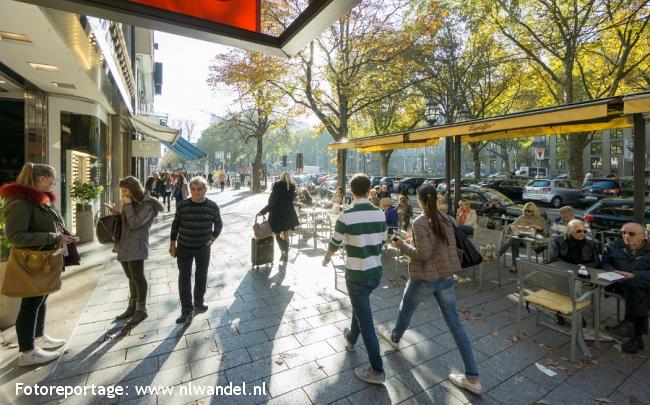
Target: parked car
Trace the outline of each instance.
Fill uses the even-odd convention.
[[[461,187],[468,187],[472,186],[476,184],[476,181],[473,179],[469,179],[465,178],[461,180]],[[437,191],[440,195],[441,194],[446,192],[447,185],[445,180],[445,182],[439,183],[437,187]],[[452,189],[455,185],[455,179],[451,179],[451,183]]]
[[[631,179],[603,178],[594,178],[584,183],[580,189],[578,195],[578,202],[581,206],[586,207],[591,205],[603,198],[612,197],[628,197],[633,195],[633,180]]]
[[[525,177],[530,178],[542,177],[546,177],[547,173],[547,169],[543,167],[533,167],[523,166],[518,169],[515,172],[516,175]]]
[[[586,210],[583,215],[583,220],[588,223],[593,230],[597,231],[615,229],[620,229],[621,226],[628,222],[636,221],[634,215],[633,199],[627,198],[603,198]],[[650,197],[645,197],[645,224],[650,224]]]
[[[425,179],[421,177],[412,177],[406,178],[394,182],[394,186],[395,192],[402,194],[401,193],[405,190],[407,194],[412,195],[416,195],[416,189],[422,185],[425,181]]]
[[[486,183],[484,187],[496,190],[502,193],[511,199],[521,201],[525,186],[527,182],[526,180],[516,179],[499,179],[495,180],[492,180]]]
[[[432,186],[436,188],[437,190],[438,185],[441,183],[445,182],[447,180],[443,177],[438,177],[434,178],[427,178],[423,184],[427,184]]]
[[[523,201],[532,201],[550,204],[556,209],[564,205],[574,205],[578,204],[579,186],[577,182],[571,180],[553,179],[537,179],[529,182],[525,187],[522,197]]]
[[[461,198],[467,200],[469,203],[471,208],[476,210],[480,216],[479,210],[483,208],[488,202],[490,202],[493,196],[498,196],[506,210],[506,216],[516,218],[523,214],[523,205],[517,204],[505,195],[493,189],[481,187],[461,187]],[[452,189],[451,193],[452,201],[454,198],[454,190]]]

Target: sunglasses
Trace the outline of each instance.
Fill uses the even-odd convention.
[[[630,236],[630,237],[634,237],[638,234],[635,232],[622,231],[620,232],[622,236],[625,236],[626,234]]]
[[[532,213],[535,211],[531,210],[524,210],[524,212],[528,213]]]
[[[577,229],[573,231],[576,233],[586,233],[586,231],[582,229]]]

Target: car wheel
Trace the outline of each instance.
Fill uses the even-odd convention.
[[[562,200],[560,197],[556,196],[557,197],[553,197],[551,201],[551,205],[555,208],[560,208],[562,204]]]
[[[415,195],[415,189],[413,187],[410,187],[407,189],[407,193],[411,195]]]

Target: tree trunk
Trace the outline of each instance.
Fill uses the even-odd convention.
[[[471,142],[473,143],[469,143],[470,149],[472,154],[473,162],[473,166],[474,176],[475,180],[481,180],[481,165],[480,156],[481,144],[477,142],[477,143]]]
[[[584,133],[578,134],[567,134],[568,157],[569,156],[568,162],[569,178],[581,183],[584,177],[583,151],[588,142],[588,134]]]
[[[379,152],[380,162],[381,163],[380,168],[380,173],[382,177],[386,177],[388,176],[390,159],[394,151],[392,150],[388,150],[390,151],[383,151]]]
[[[337,151],[337,186],[342,187],[345,192],[346,180],[346,169],[347,153],[347,149],[341,149]]]
[[[263,143],[263,136],[257,136],[256,139],[257,143],[256,148],[256,154],[252,170],[251,177],[251,191],[257,193],[261,191],[260,180],[260,173],[262,170],[262,165]]]

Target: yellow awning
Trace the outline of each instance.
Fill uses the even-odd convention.
[[[650,113],[650,93],[643,93],[645,94],[634,95],[624,98],[624,108],[623,113],[627,115],[629,114],[642,113]]]
[[[378,152],[392,150],[401,149],[418,148],[431,146],[435,146],[439,144],[439,139],[434,139],[423,142],[418,142],[398,143],[366,147],[360,148],[356,148],[357,152],[363,153]]]

